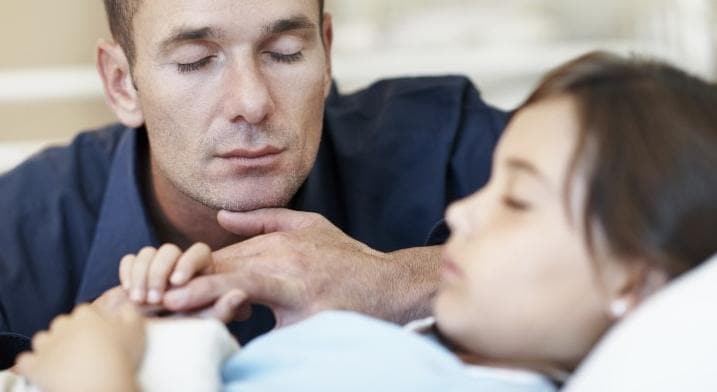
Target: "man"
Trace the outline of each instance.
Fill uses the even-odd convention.
[[[240,289],[251,303],[268,305],[272,311],[257,307],[249,320],[234,330],[243,341],[271,329],[276,320],[286,324],[327,308],[351,309],[400,323],[425,314],[437,284],[440,247],[423,245],[441,243],[441,218],[446,204],[479,188],[488,178],[492,150],[506,119],[504,114],[485,105],[470,84],[463,78],[406,79],[380,83],[353,96],[340,96],[331,85],[332,20],[318,0],[245,0],[105,0],[114,41],[98,44],[97,63],[108,103],[123,124],[79,135],[70,146],[46,150],[0,178],[0,207],[4,215],[0,241],[0,330],[28,336],[46,327],[52,318],[81,302],[92,301],[118,284],[119,258],[144,247],[173,242],[183,249],[198,241],[209,245],[220,268],[169,291],[159,305],[181,313],[209,308],[230,290]],[[140,301],[156,302],[156,292],[137,292]],[[147,265],[132,266],[139,276],[152,276]],[[179,252],[165,246],[158,252]]]

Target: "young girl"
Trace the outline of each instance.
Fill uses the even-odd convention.
[[[717,251],[713,235],[717,222],[717,96],[716,88],[669,66],[654,62],[624,59],[604,53],[592,53],[552,71],[514,115],[495,154],[492,179],[483,190],[453,205],[446,213],[452,236],[445,248],[443,283],[434,301],[435,324],[427,323],[430,340],[383,322],[344,312],[329,312],[265,336],[249,344],[225,364],[222,372],[226,390],[429,390],[552,391],[563,382],[611,326],[673,278],[703,262]],[[117,317],[84,307],[40,339],[36,352],[20,359],[16,370],[46,388],[77,390],[62,374],[91,360],[96,380],[82,381],[87,390],[136,389],[134,373],[140,362],[144,322],[130,310]],[[208,252],[196,270],[211,263]],[[64,357],[52,356],[59,350],[66,353]],[[95,333],[80,332],[87,326]],[[86,347],[100,346],[94,353]]]

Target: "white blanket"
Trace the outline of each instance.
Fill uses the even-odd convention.
[[[148,323],[145,356],[139,373],[138,380],[142,390],[148,392],[172,391],[177,392],[220,391],[222,387],[221,371],[222,365],[230,356],[238,351],[238,345],[223,325],[217,321],[190,319],[152,322]],[[25,379],[8,371],[0,372],[0,392],[40,392]]]

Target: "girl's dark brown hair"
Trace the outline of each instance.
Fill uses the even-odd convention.
[[[570,62],[549,73],[522,107],[550,98],[562,96],[570,97],[576,105],[580,127],[578,143],[572,161],[568,182],[573,181],[578,168],[585,171],[587,188],[582,220],[589,249],[594,250],[594,228],[599,227],[613,254],[655,263],[672,276],[694,267],[717,252],[717,87],[664,63],[633,58],[628,59],[602,52],[593,52]]]

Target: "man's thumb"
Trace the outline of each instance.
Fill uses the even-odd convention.
[[[219,224],[226,230],[237,235],[244,237],[252,237],[265,234],[282,231],[290,231],[297,230],[308,227],[316,223],[320,218],[318,214],[295,211],[287,209],[275,208],[270,209],[263,209],[246,212],[234,212],[223,210],[218,213],[217,218]]]

